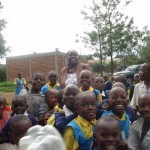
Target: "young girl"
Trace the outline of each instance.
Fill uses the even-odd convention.
[[[110,89],[109,96],[109,106],[110,110],[106,110],[103,114],[102,116],[109,116],[109,115],[117,119],[119,123],[120,126],[121,140],[123,140],[123,141],[127,139],[130,125],[130,121],[129,116],[125,113],[125,109],[127,105],[127,96],[126,92],[123,88],[119,87],[114,87],[111,91]]]
[[[26,82],[24,78],[22,78],[22,73],[18,72],[17,75],[18,78],[15,79],[14,83],[16,86],[16,90],[15,95],[19,95],[21,91],[23,88],[24,87],[26,87]]]
[[[147,92],[140,95],[139,99],[139,103],[138,110],[140,114],[142,117],[135,121],[131,127],[129,132],[129,136],[127,140],[130,150],[150,150],[150,92]]]

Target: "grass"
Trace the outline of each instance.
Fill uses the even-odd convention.
[[[0,91],[5,92],[14,92],[15,91],[15,87],[13,83],[14,82],[1,82],[0,85]]]

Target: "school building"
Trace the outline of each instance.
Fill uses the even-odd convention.
[[[59,76],[60,72],[60,70],[67,65],[67,57],[66,53],[61,52],[57,51],[54,52],[41,53],[37,53],[33,54],[19,56],[7,57],[6,58],[6,67],[7,81],[14,81],[14,80],[16,77],[18,72],[22,72],[23,77],[27,80],[25,81],[30,81],[32,77],[33,74],[37,72],[43,72],[46,77],[47,80],[47,75],[50,70],[56,70]],[[81,62],[86,63],[87,61],[83,58],[82,57]]]

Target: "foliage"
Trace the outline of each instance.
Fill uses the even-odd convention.
[[[134,55],[136,55],[137,60],[141,59],[145,52],[145,55],[148,51],[146,49],[144,53],[144,51],[143,47],[145,44],[145,37],[148,36],[149,32],[147,27],[144,27],[142,31],[138,30],[138,28],[134,25],[134,21],[133,18],[129,18],[129,17],[124,15],[120,10],[127,6],[131,3],[131,0],[101,0],[103,1],[96,0],[92,0],[92,3],[90,7],[85,6],[83,11],[80,12],[83,14],[85,21],[86,19],[89,23],[89,24],[93,26],[93,30],[89,32],[84,32],[85,36],[81,36],[79,37],[85,45],[85,46],[91,48],[89,49],[94,50],[94,56],[96,56],[100,59],[100,63],[101,67],[103,63],[103,59],[104,59],[109,56],[111,59],[111,70],[113,74],[114,67],[114,63],[113,59],[115,55],[121,56],[119,57],[123,59],[124,66],[126,66],[131,63],[130,57]],[[143,50],[143,52],[140,51]]]
[[[0,91],[7,92],[14,92],[15,91],[15,87],[13,83],[14,82],[1,82],[0,85]]]
[[[6,66],[5,65],[1,65],[0,68],[0,81],[6,81]]]
[[[6,42],[2,34],[2,30],[6,27],[7,22],[3,19],[1,19],[0,22],[0,58],[4,58],[2,57],[6,56],[7,52],[11,51],[10,50],[10,48],[6,46]],[[2,8],[1,6],[0,10]]]

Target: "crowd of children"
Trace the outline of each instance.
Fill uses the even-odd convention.
[[[93,84],[90,71],[86,69],[80,72],[78,86],[73,84],[67,84],[63,90],[58,82],[58,76],[57,72],[53,70],[48,73],[48,81],[45,85],[45,76],[41,73],[37,73],[32,76],[32,85],[31,89],[21,92],[12,99],[12,107],[8,106],[5,98],[0,97],[0,143],[10,143],[14,145],[18,145],[21,138],[25,136],[28,129],[38,124],[46,127],[46,125],[55,127],[59,133],[65,144],[66,150],[150,150],[150,63],[144,63],[141,67],[140,73],[134,76],[135,84],[129,88],[125,76],[119,75],[114,78],[112,83],[109,81],[107,76],[101,77],[96,77]],[[33,130],[41,129],[38,126]],[[47,148],[42,150],[48,150]],[[139,93],[137,93],[139,89]],[[32,129],[29,133],[31,133]]]

